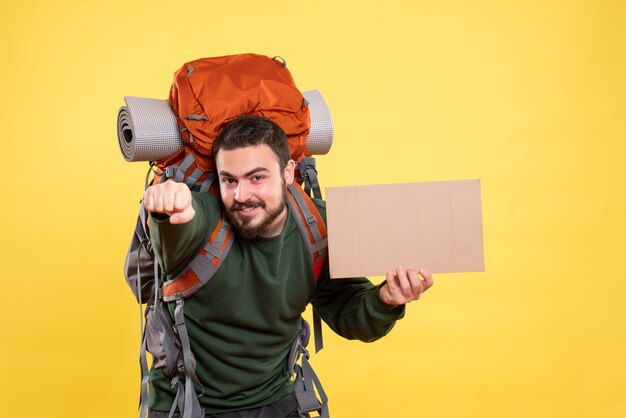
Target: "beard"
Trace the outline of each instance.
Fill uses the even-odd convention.
[[[249,240],[252,240],[263,234],[267,229],[286,209],[286,186],[282,191],[282,196],[280,200],[280,204],[276,207],[267,211],[265,202],[258,200],[253,200],[241,203],[237,202],[233,203],[225,212],[230,223],[239,235]],[[256,226],[251,224],[253,217],[243,215],[238,211],[244,208],[253,208],[258,207],[265,210],[265,218]]]

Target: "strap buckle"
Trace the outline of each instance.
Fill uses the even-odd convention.
[[[164,173],[166,179],[173,178],[175,177],[177,171],[177,167],[175,166],[167,166]]]

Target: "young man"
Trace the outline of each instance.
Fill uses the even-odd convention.
[[[327,261],[317,282],[313,278],[310,257],[297,226],[286,205],[286,187],[294,181],[295,162],[291,160],[285,134],[277,125],[262,117],[247,115],[238,118],[224,127],[213,146],[221,198],[205,193],[191,193],[186,185],[169,181],[147,188],[142,203],[150,213],[151,239],[157,258],[168,278],[175,276],[203,247],[223,212],[237,233],[228,255],[211,281],[185,302],[185,317],[192,351],[196,361],[196,373],[205,391],[200,401],[208,417],[228,417],[229,411],[238,411],[237,416],[264,417],[299,417],[287,363],[291,344],[300,329],[301,314],[312,299],[315,311],[334,331],[346,338],[373,341],[387,334],[404,312],[404,304],[417,299],[434,283],[429,271],[398,267],[383,285],[374,287],[366,278],[330,280]],[[168,378],[158,369],[152,369],[151,374],[150,418],[166,417],[176,394]],[[325,202],[313,200],[324,218]]]

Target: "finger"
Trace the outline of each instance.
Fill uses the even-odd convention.
[[[414,267],[410,266],[407,270],[408,279],[410,283],[411,289],[411,296],[413,300],[418,300],[422,292],[425,290],[423,286],[423,282],[420,280],[418,272]]]
[[[163,202],[163,193],[162,188],[157,187],[155,190],[153,194],[153,203],[154,207],[153,211],[159,213],[164,213]]]
[[[173,205],[173,212],[182,212],[186,210],[188,206],[191,206],[191,192],[186,186],[178,191],[175,195]]]
[[[428,269],[423,268],[419,270],[420,275],[424,278],[423,284],[422,282],[423,291],[424,291],[431,287],[434,283],[434,279],[432,275]]]
[[[379,293],[382,300],[387,304],[392,305],[396,305],[395,299],[399,293],[398,288],[396,282],[396,278],[393,274],[388,272],[386,275],[386,280],[385,285],[382,286]]]
[[[170,214],[171,215],[174,211],[174,209],[175,191],[165,191],[165,193],[163,193],[163,210],[166,214]]]
[[[183,224],[188,222],[192,220],[195,216],[195,211],[192,206],[193,205],[189,205],[186,209],[181,212],[174,213],[169,219],[171,224]]]
[[[408,299],[408,300],[412,299],[412,289],[411,284],[407,276],[407,272],[403,265],[397,266],[396,273],[397,281],[399,289],[400,294],[405,300]]]
[[[390,294],[398,293],[398,288],[396,283],[396,279],[394,274],[387,272],[386,277],[386,282],[387,290],[388,290]]]
[[[144,194],[143,203],[145,209],[149,212],[153,212],[154,210],[154,204],[153,200],[152,191],[149,187]]]

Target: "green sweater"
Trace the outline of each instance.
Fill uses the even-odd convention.
[[[311,300],[316,311],[332,330],[346,338],[373,341],[387,334],[404,312],[404,308],[385,305],[378,296],[378,288],[365,278],[330,280],[327,261],[317,282],[314,278],[309,254],[296,223],[290,213],[280,236],[250,240],[236,236],[231,250],[212,280],[203,288],[185,301],[184,312],[192,350],[197,361],[196,373],[205,388],[200,402],[206,413],[213,413],[253,408],[269,404],[294,391],[287,368],[287,360],[291,343],[299,331],[301,315]],[[221,208],[219,199],[207,193],[193,193],[193,206],[197,214],[191,222],[181,225],[171,225],[166,216],[151,216],[151,238],[157,259],[170,280],[201,250],[218,221]],[[168,378],[158,369],[152,368],[150,375],[151,393],[149,407],[155,410],[169,411],[175,395]],[[325,202],[314,200],[325,220]],[[170,304],[170,312],[173,316],[174,304]]]

